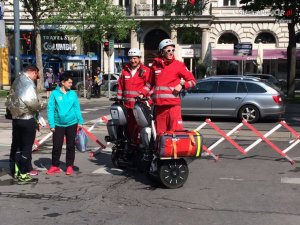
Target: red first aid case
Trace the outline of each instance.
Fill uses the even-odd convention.
[[[193,157],[198,158],[201,156],[202,146],[202,138],[201,134],[197,131],[191,131],[186,130],[182,131],[168,131],[158,135],[157,138],[156,143],[156,147],[157,153],[160,157],[165,158],[163,157],[169,158],[169,157],[173,158],[184,157]]]

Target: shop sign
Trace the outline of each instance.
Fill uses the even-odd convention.
[[[181,57],[186,58],[200,57],[200,49],[181,49]]]
[[[251,56],[252,54],[252,43],[237,43],[239,44],[234,44],[234,55],[238,55]]]
[[[42,35],[42,40],[43,44],[42,45],[44,50],[47,51],[76,51],[78,48],[76,43],[77,39],[77,36],[65,35],[44,35],[43,37]]]

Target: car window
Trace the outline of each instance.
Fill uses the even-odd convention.
[[[195,87],[191,88],[188,92],[189,93],[212,93],[216,91],[216,86],[217,82],[215,81],[199,81],[201,82],[197,83]]]
[[[266,91],[264,88],[259,85],[254,83],[246,82],[246,86],[247,86],[248,93],[265,93]]]
[[[247,93],[247,89],[244,82],[238,82],[237,94],[238,93]]]
[[[220,81],[219,84],[218,89],[218,93],[236,93],[237,86],[237,82],[233,81]]]

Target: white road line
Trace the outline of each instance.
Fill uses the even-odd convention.
[[[102,167],[98,169],[93,171],[92,173],[95,174],[108,174],[119,175],[123,173],[123,170],[115,168],[112,168]]]
[[[221,180],[225,180],[238,181],[243,181],[243,179],[237,178],[218,178]]]
[[[292,184],[300,184],[300,178],[294,178],[282,177],[281,179],[281,183]]]
[[[80,112],[83,114],[89,113],[90,112],[82,111]]]
[[[92,111],[97,111],[99,109],[95,108],[91,108],[89,109],[85,109],[83,110]]]

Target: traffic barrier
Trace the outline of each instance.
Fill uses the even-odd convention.
[[[246,153],[243,148],[239,145],[232,139],[231,140],[230,135],[238,131],[243,125],[242,123],[241,123],[227,133],[226,133],[222,130],[215,124],[209,119],[206,119],[205,122],[195,129],[196,130],[198,131],[205,127],[208,124],[222,136],[221,138],[209,147],[203,145],[203,150],[207,152],[210,155],[217,161],[219,158],[219,156],[216,156],[212,151],[213,149],[226,139],[227,140],[239,151],[243,154],[247,154]]]
[[[293,160],[277,146],[272,142],[269,140],[262,134],[253,126],[250,124],[245,120],[242,121],[244,125],[245,125],[256,134],[260,137],[260,139],[264,140],[267,144],[281,155],[284,157],[293,165],[295,164],[294,160]],[[280,123],[279,125],[281,125]]]
[[[282,151],[285,153],[292,149],[294,147],[299,143],[300,143],[300,134],[295,131],[294,129],[287,125],[288,124],[284,121],[281,121],[280,124],[293,134],[295,137],[295,139],[289,142],[292,143],[292,144]]]
[[[300,134],[295,131],[294,129],[287,125],[286,121],[282,121],[277,125],[265,134],[260,133],[255,127],[250,124],[245,120],[244,120],[239,124],[227,133],[222,130],[209,119],[206,119],[204,123],[197,127],[195,130],[199,131],[207,125],[209,125],[222,136],[221,138],[211,145],[212,146],[207,147],[203,145],[203,150],[209,153],[208,154],[212,156],[218,161],[218,156],[215,156],[212,150],[226,139],[240,152],[245,155],[258,144],[263,141],[264,141],[273,149],[286,159],[293,165],[296,163],[291,159],[286,153],[294,147],[300,142]],[[282,150],[267,138],[281,127],[285,127],[287,130],[293,134],[295,138],[289,143],[291,143],[286,149]],[[257,140],[244,149],[237,143],[229,137],[234,133],[239,131],[243,125],[244,125],[259,137]]]
[[[100,145],[101,148],[106,148],[106,146],[97,139],[91,132],[95,127],[101,123],[107,123],[108,121],[108,120],[107,116],[101,116],[99,119],[99,121],[97,121],[88,129],[87,129],[83,127],[83,129],[90,138],[99,145]],[[32,150],[33,151],[37,151],[41,145],[51,137],[53,133],[51,132],[50,132],[44,136],[41,140],[35,140],[34,143]],[[49,125],[47,122],[46,126],[42,126],[49,129]]]

